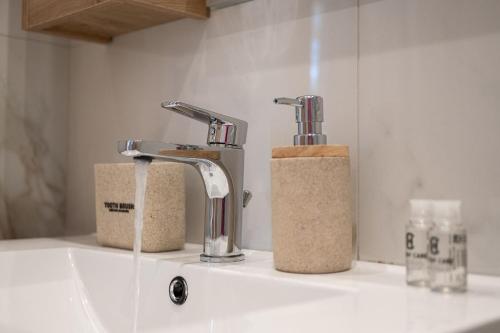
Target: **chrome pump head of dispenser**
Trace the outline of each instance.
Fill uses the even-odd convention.
[[[322,134],[323,110],[323,100],[321,96],[309,95],[301,96],[294,99],[292,98],[281,97],[273,99],[275,104],[282,104],[291,106],[295,106],[296,116],[296,120],[298,127],[298,133],[294,137],[294,145],[312,145],[325,144],[327,143],[327,139],[326,135]]]

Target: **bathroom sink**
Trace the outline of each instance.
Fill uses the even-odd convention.
[[[133,313],[133,268],[131,255],[127,253],[118,253],[78,248],[51,249],[12,251],[0,253],[0,266],[3,272],[0,276],[0,332],[131,332]],[[214,331],[231,332],[252,330],[252,314],[267,313],[272,317],[274,309],[287,308],[292,311],[295,306],[319,303],[329,298],[344,297],[352,291],[339,288],[323,288],[305,283],[268,278],[256,275],[221,269],[216,265],[211,269],[199,262],[199,255],[163,260],[143,258],[141,264],[141,287],[139,332],[162,332],[166,330],[178,332],[201,332]],[[188,300],[182,305],[175,305],[169,298],[169,283],[175,276],[182,276],[188,283]]]
[[[500,332],[500,278],[471,275],[468,293],[457,295],[443,295],[404,286],[404,270],[398,266],[358,262],[353,270],[337,274],[307,275],[281,273],[272,269],[272,256],[269,252],[247,251],[245,262],[226,264],[199,263],[199,245],[187,245],[186,250],[160,254],[144,254],[141,261],[141,290],[138,332],[367,332],[458,332],[469,331]],[[133,325],[133,264],[131,252],[57,240],[14,241],[0,247],[0,332],[131,332]],[[184,277],[188,286],[187,301],[181,305],[174,304],[169,297],[169,286],[172,279],[179,276]]]
[[[152,260],[146,257],[141,264],[141,297],[139,317],[139,331],[154,332],[172,331],[187,332],[202,332],[215,331],[240,332],[250,328],[247,321],[251,320],[251,314],[258,312],[273,312],[273,310],[296,305],[318,302],[325,299],[345,296],[350,291],[334,288],[323,288],[294,281],[284,281],[262,277],[258,275],[219,269],[220,264],[213,264],[211,269],[207,264],[199,263],[199,255],[167,260]],[[125,332],[131,327],[132,309],[132,267],[130,255],[105,254],[95,251],[71,249],[69,253],[84,284],[86,297],[93,305],[102,326],[112,332]],[[180,306],[173,303],[169,296],[169,283],[175,276],[182,276],[188,283],[188,297],[186,302]],[[109,281],[109,285],[105,285],[102,281]]]
[[[80,287],[77,283],[78,277],[69,258],[70,250],[60,249],[52,250],[0,252],[0,332],[18,333],[31,332],[92,332],[92,322],[88,321],[84,299]]]

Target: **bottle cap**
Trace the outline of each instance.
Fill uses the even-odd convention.
[[[457,200],[437,200],[433,202],[433,218],[436,223],[449,224],[461,224],[461,201]]]
[[[411,200],[410,201],[410,219],[431,219],[432,217],[433,209],[432,200],[413,199]]]

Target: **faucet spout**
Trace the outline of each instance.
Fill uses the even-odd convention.
[[[244,258],[241,248],[242,212],[243,204],[243,178],[244,150],[239,147],[232,146],[230,147],[217,145],[205,146],[186,145],[129,139],[118,142],[118,152],[126,156],[137,158],[148,158],[192,165],[202,177],[206,194],[205,207],[204,250],[200,257],[202,261],[211,262],[230,262],[243,260]]]

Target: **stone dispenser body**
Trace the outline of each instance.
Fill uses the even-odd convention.
[[[285,157],[281,157],[284,148],[274,149],[271,165],[272,179],[272,222],[274,265],[276,269],[287,272],[306,273],[329,273],[347,270],[351,267],[352,255],[353,210],[349,155],[347,146],[324,146],[322,156],[304,156],[304,150],[296,151],[303,155],[294,157],[289,154]],[[339,154],[340,150],[345,150],[346,154]]]
[[[185,199],[184,166],[180,164],[167,162],[157,163],[153,162],[149,165],[145,198],[143,220],[142,252],[161,252],[182,249],[185,242]],[[134,237],[134,223],[135,211],[133,207],[135,195],[135,167],[133,163],[118,163],[114,164],[95,164],[95,189],[97,240],[100,245],[128,249],[133,249]]]
[[[294,146],[274,148],[272,152],[271,168],[272,202],[272,232],[274,265],[277,270],[298,273],[332,273],[350,269],[353,255],[353,198],[348,145],[326,145],[327,137],[321,132],[321,123],[323,119],[323,105],[321,96],[302,96],[295,99],[285,98],[275,98],[275,103],[295,106],[298,132],[294,137]]]

